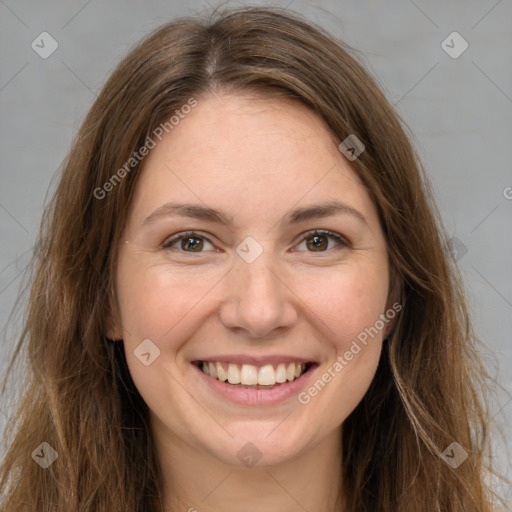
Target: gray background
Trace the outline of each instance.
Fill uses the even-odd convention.
[[[512,168],[512,0],[451,1],[403,0],[381,1],[360,0],[303,2],[272,2],[301,12],[363,52],[366,64],[410,127],[415,144],[430,176],[436,197],[466,282],[476,331],[487,345],[485,353],[490,369],[508,391],[512,391],[512,348],[509,337],[512,330]],[[0,351],[2,370],[12,349],[19,324],[14,320],[6,331],[6,321],[13,306],[36,235],[47,190],[71,144],[78,127],[96,95],[117,62],[147,32],[178,15],[192,14],[209,9],[207,1],[187,2],[156,0],[143,2],[107,0],[39,1],[0,0],[0,136],[0,327],[2,331]],[[512,401],[502,392],[493,406],[496,421],[512,439]],[[49,58],[43,60],[30,46],[43,31],[49,32],[60,46]],[[455,30],[468,42],[469,48],[457,58],[449,57],[440,44]],[[512,458],[500,440],[496,441],[503,463]],[[2,403],[4,418],[10,409]],[[268,6],[271,2],[251,2]],[[454,51],[462,47],[456,41]]]

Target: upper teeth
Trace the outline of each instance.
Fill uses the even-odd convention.
[[[227,367],[227,372],[221,362],[203,362],[201,367],[203,372],[223,382],[227,380],[231,384],[254,385],[273,385],[276,383],[283,383],[287,381],[292,381],[299,377],[304,371],[306,366],[304,363],[280,363],[275,367],[269,364],[259,367],[249,364],[243,364],[241,365],[229,363]]]

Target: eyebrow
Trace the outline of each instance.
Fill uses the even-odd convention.
[[[161,206],[154,211],[143,221],[143,225],[151,223],[159,218],[173,215],[184,217],[230,226],[234,224],[233,217],[225,212],[198,204],[190,204],[173,202],[169,202]],[[318,204],[304,207],[296,209],[286,214],[280,223],[297,224],[308,220],[328,217],[338,214],[349,215],[368,225],[366,218],[356,209],[341,201],[329,201]]]

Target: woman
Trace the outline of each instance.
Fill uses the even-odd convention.
[[[485,479],[490,468],[483,366],[478,359],[462,286],[429,185],[397,115],[373,81],[342,43],[290,12],[276,9],[246,8],[225,12],[212,20],[181,19],[161,27],[142,42],[120,64],[106,84],[79,131],[42,224],[27,320],[20,342],[28,350],[31,372],[1,471],[3,510],[10,511],[254,511],[491,511],[493,504]]]

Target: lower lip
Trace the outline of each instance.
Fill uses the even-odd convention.
[[[301,390],[305,388],[313,373],[317,366],[315,363],[308,371],[293,381],[284,383],[272,389],[260,389],[240,388],[217,379],[205,374],[197,365],[192,364],[202,381],[216,393],[225,398],[241,405],[270,405],[282,402],[298,394]]]

